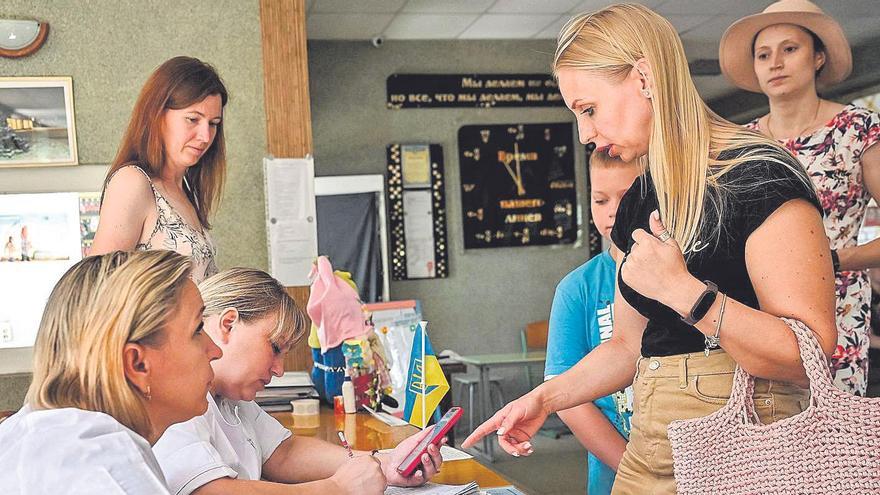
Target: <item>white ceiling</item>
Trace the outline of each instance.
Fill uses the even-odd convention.
[[[423,40],[554,39],[565,22],[575,14],[599,9],[611,3],[605,0],[306,0],[308,38],[316,40],[369,40],[379,36],[387,40]],[[759,12],[772,2],[768,0],[642,0],[641,2],[666,17],[678,30],[690,58],[716,58],[721,35],[732,22],[746,15]],[[852,46],[880,36],[880,0],[814,0],[824,11],[839,20]],[[721,76],[696,77],[697,84],[704,98],[709,99],[734,91]]]
[[[573,14],[596,10],[610,4],[608,0],[306,0],[309,39],[367,40],[379,35],[389,40],[439,39],[554,39],[562,26]],[[765,0],[645,0],[641,1],[671,21],[685,41],[713,41],[717,44],[725,28],[740,17],[761,11],[772,2]],[[817,5],[841,22],[852,44],[880,34],[880,0],[816,0]]]

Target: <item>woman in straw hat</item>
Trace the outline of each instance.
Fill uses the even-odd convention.
[[[570,369],[501,409],[462,443],[466,447],[494,431],[503,449],[517,457],[532,453],[531,438],[551,412],[567,409],[633,385],[634,409],[630,439],[618,470],[612,494],[673,494],[676,489],[667,426],[674,420],[705,416],[719,409],[728,400],[736,364],[758,378],[754,408],[765,424],[803,411],[808,397],[801,387],[807,383],[794,334],[780,316],[800,320],[813,330],[827,355],[835,345],[833,281],[829,247],[822,228],[821,207],[803,167],[779,144],[718,117],[701,99],[689,75],[685,51],[673,25],[644,6],[625,4],[574,17],[560,32],[553,68],[566,105],[575,114],[581,141],[626,162],[638,158],[645,172],[622,198],[611,237],[615,245],[627,255],[619,265],[613,336]]]
[[[851,71],[852,59],[849,45],[839,24],[808,0],[781,0],[769,6],[761,13],[743,18],[729,27],[722,38],[720,46],[720,62],[723,72],[732,83],[743,89],[767,94],[771,112],[746,125],[777,141],[793,153],[806,168],[815,186],[825,214],[824,226],[831,245],[836,275],[838,341],[831,362],[836,386],[857,395],[865,395],[867,385],[870,305],[871,288],[866,268],[880,267],[880,240],[856,247],[858,235],[870,199],[880,197],[880,146],[874,146],[880,138],[880,116],[866,109],[820,98],[816,91],[827,88],[845,79]]]
[[[115,252],[86,258],[71,267],[60,279],[47,300],[34,348],[33,378],[23,408],[0,425],[0,493],[85,493],[161,495],[169,493],[162,473],[151,448],[169,426],[203,414],[208,406],[206,395],[214,375],[210,363],[221,356],[221,351],[203,330],[202,300],[195,284],[190,280],[192,261],[175,252],[158,250],[142,252]]]

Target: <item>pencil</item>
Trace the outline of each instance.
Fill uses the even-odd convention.
[[[347,441],[346,439],[343,431],[337,431],[338,438],[339,438],[342,445],[347,451],[350,458],[354,457],[351,447]]]

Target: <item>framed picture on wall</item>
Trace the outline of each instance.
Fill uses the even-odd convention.
[[[78,164],[71,77],[0,77],[0,167],[64,166]]]

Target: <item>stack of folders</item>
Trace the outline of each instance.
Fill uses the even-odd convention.
[[[412,488],[394,487],[389,487],[385,490],[384,495],[478,495],[480,492],[479,487],[476,482],[472,482],[466,485],[444,485],[431,483],[427,483],[419,487]]]
[[[317,398],[318,396],[313,384],[309,373],[304,371],[286,371],[283,376],[274,378],[268,386],[263,390],[257,392],[255,400],[266,412],[291,411],[292,407],[290,403],[293,400],[305,398]]]

